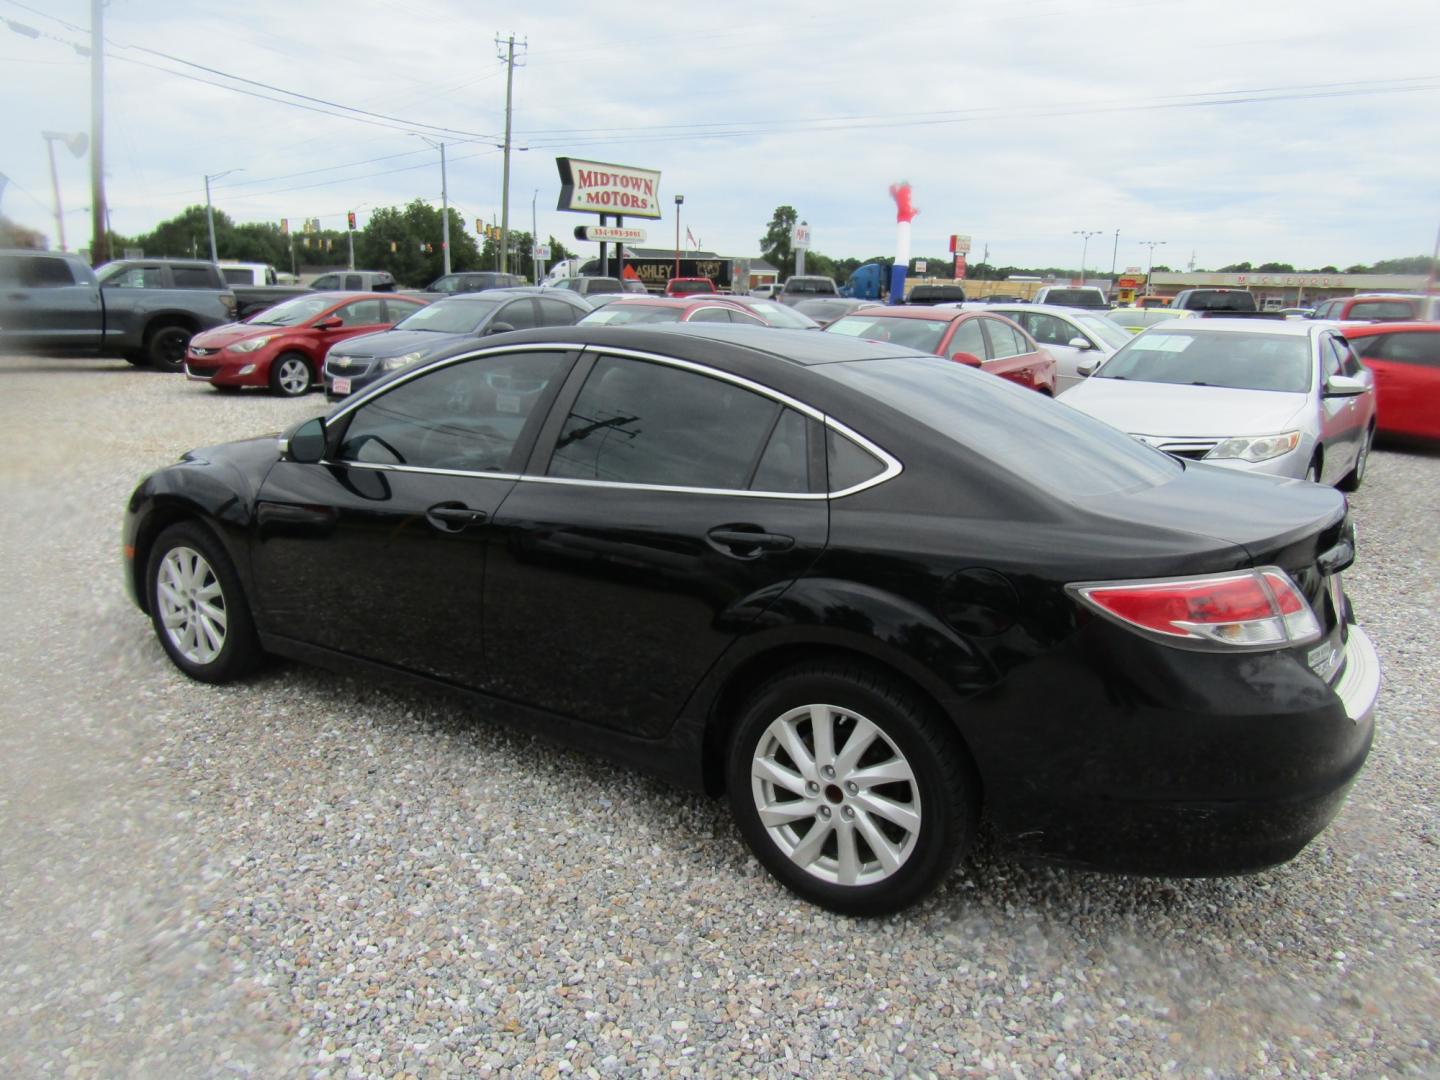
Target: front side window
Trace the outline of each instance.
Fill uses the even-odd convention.
[[[382,324],[384,320],[381,300],[369,299],[349,303],[336,310],[334,316],[340,318],[343,326],[361,326]]]
[[[971,319],[962,322],[958,325],[948,347],[948,354],[953,357],[957,353],[968,353],[983,361],[985,355],[985,344],[979,319]]]
[[[1414,306],[1409,301],[1366,301],[1353,304],[1349,309],[1348,318],[1356,320],[1410,320],[1415,318]]]
[[[595,364],[563,425],[547,475],[571,479],[690,488],[744,490],[749,486],[780,411],[779,403],[727,381],[657,363],[605,356]]]
[[[493,323],[505,323],[517,330],[534,328],[539,325],[535,315],[533,301],[529,299],[521,299],[507,304],[499,310],[494,318]]]
[[[565,355],[552,352],[519,352],[480,357],[429,370],[356,408],[344,432],[337,460],[354,463],[479,472],[516,472],[519,463],[512,460],[529,423],[540,421],[552,386],[567,366]]]
[[[1400,332],[1361,339],[1360,343],[1363,354],[1368,357],[1440,370],[1440,333],[1430,332]]]
[[[1015,328],[995,318],[986,318],[982,320],[991,343],[991,359],[1000,359],[1023,354],[1031,351],[1029,344]]]

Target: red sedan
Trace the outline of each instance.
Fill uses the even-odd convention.
[[[609,303],[581,319],[580,325],[632,325],[685,322],[713,322],[752,325],[772,325],[766,319],[718,296],[696,296],[686,297],[656,297],[626,296]]]
[[[397,294],[322,292],[291,299],[254,315],[244,321],[218,327],[191,337],[185,356],[185,372],[190,379],[208,382],[220,391],[233,392],[244,386],[269,387],[274,393],[286,396],[300,396],[317,384],[326,353],[334,343],[359,335],[384,330],[427,303],[421,299]]]
[[[1393,323],[1341,326],[1343,335],[1350,340],[1366,366],[1373,372],[1376,389],[1377,431],[1382,434],[1434,440],[1440,439],[1440,322]]]
[[[944,307],[873,306],[860,309],[831,323],[824,331],[879,341],[886,341],[930,352],[986,371],[1053,397],[1055,393],[1056,360],[1017,324],[998,314]]]

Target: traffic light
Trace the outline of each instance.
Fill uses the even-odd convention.
[[[485,234],[485,227],[483,219],[477,218],[475,221],[475,226],[477,233],[482,235]]]
[[[347,213],[348,225],[348,229],[353,232],[356,228],[356,214],[353,210]]]

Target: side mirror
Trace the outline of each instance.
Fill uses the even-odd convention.
[[[343,326],[343,320],[334,316],[322,320],[314,325],[315,329],[322,330],[331,330],[339,328]]]
[[[323,418],[315,417],[303,422],[286,433],[281,440],[281,454],[283,459],[298,463],[317,463],[323,460],[327,447],[327,434]]]
[[[963,351],[958,351],[950,355],[950,360],[973,367],[980,367],[982,363],[981,359],[977,356],[971,353]]]
[[[487,336],[490,335],[511,332],[516,329],[513,325],[505,322],[495,322],[490,325],[485,332]]]
[[[1348,397],[1357,396],[1366,392],[1368,387],[1364,381],[1355,377],[1340,375],[1332,375],[1326,379],[1324,390],[1324,397]]]
[[[1066,343],[1070,347],[1079,350],[1089,350],[1094,347],[1089,340],[1078,335],[1072,338]]]
[[[1076,369],[1078,374],[1083,377],[1088,377],[1094,373],[1100,365],[1100,360],[1088,360],[1077,364]]]

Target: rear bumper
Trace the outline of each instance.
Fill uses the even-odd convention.
[[[1370,749],[1382,669],[1372,641],[1360,627],[1350,624],[1340,674],[1328,686],[1294,658],[1275,652],[1234,682],[1205,674],[1186,685],[1162,676],[1163,701],[1149,694],[1157,681],[1113,679],[1105,686],[1107,700],[1093,715],[1082,702],[1071,718],[1077,744],[1057,754],[1043,776],[1032,772],[1006,781],[1022,785],[1013,800],[987,782],[987,796],[994,794],[992,824],[999,846],[1016,856],[1104,871],[1186,877],[1248,873],[1289,861],[1325,829],[1338,812]],[[1163,657],[1149,661],[1150,675],[1165,663]]]

